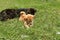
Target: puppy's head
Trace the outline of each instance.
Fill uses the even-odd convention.
[[[36,11],[34,8],[28,8],[27,13],[30,14],[34,15]]]
[[[28,14],[27,13],[27,18],[31,20],[35,19],[34,18],[34,15]]]
[[[28,14],[27,13],[25,20],[25,21],[28,26],[32,25],[33,19],[34,19],[34,15]]]

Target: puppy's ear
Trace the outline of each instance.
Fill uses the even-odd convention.
[[[36,9],[32,8],[29,9],[30,14],[34,15],[36,11]]]
[[[33,15],[31,15],[31,17],[33,20],[35,16]]]
[[[21,10],[20,15],[26,14],[24,11],[22,11]]]

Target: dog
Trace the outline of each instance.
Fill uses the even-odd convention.
[[[4,21],[8,19],[12,19],[18,16],[20,14],[18,14],[16,9],[5,9],[1,11],[0,14],[0,20],[3,21]]]
[[[18,17],[19,19],[20,15],[20,12],[23,11],[27,14],[35,15],[36,10],[33,8],[22,8],[18,9],[5,9],[0,12],[0,21],[6,21],[8,19],[12,19]]]
[[[23,11],[21,11],[20,14],[21,15],[19,19],[19,21],[23,21],[25,27],[28,28],[34,25],[33,24],[34,15],[30,14],[27,14]]]
[[[22,8],[18,9],[17,13],[21,13],[19,12],[23,11],[27,14],[30,14],[35,15],[35,14],[37,10],[33,8]]]
[[[35,15],[35,14],[37,10],[33,8],[28,8],[27,10],[27,14]]]

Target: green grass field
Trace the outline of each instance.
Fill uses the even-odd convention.
[[[0,20],[0,40],[60,40],[60,34],[57,33],[60,32],[60,0],[0,0],[0,11],[4,10],[2,9],[11,8],[30,8],[31,7],[36,9],[37,10],[34,21],[34,26],[32,27],[27,30],[27,29],[23,27],[23,23],[18,20],[18,18],[13,18],[15,19],[8,20],[4,22],[1,22]]]

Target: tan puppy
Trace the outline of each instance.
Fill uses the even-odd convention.
[[[25,27],[30,28],[28,27],[33,26],[33,23],[34,15],[29,14],[25,15],[27,14],[23,11],[21,11],[20,14],[21,15],[19,19],[21,21],[23,21]]]

